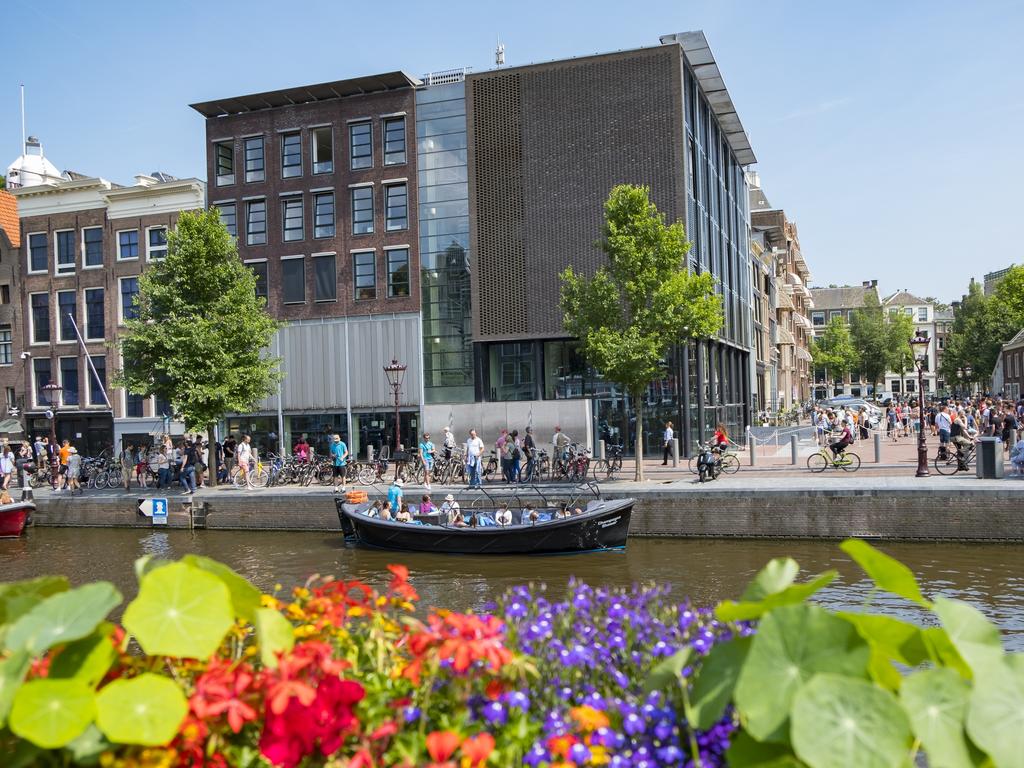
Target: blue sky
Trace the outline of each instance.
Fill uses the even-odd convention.
[[[1024,27],[1024,1],[960,2],[696,1],[619,2],[560,0],[405,2],[176,0],[172,2],[0,0],[0,22],[6,50],[0,72],[0,166],[4,167],[20,153],[19,82],[27,86],[28,133],[38,135],[54,164],[127,184],[135,173],[162,170],[179,176],[204,175],[202,119],[186,105],[203,100],[397,69],[413,74],[466,65],[478,70],[492,67],[495,38],[500,32],[509,65],[655,44],[662,33],[704,29],[759,159],[756,166],[769,199],[796,221],[815,285],[852,283],[875,277],[885,293],[903,288],[949,301],[964,292],[969,277],[1021,261],[1017,200],[1024,78],[1018,50]]]

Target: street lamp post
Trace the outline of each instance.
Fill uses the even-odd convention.
[[[51,480],[51,487],[56,491],[59,474],[59,456],[55,426],[57,410],[59,408],[62,389],[61,385],[51,382],[40,388],[49,407],[47,414],[50,421],[50,439],[51,451],[50,458]]]
[[[400,416],[399,407],[401,388],[407,368],[405,364],[397,362],[394,358],[388,365],[382,366],[388,381],[394,393],[395,411],[395,416],[394,451],[397,452],[399,447],[400,433]],[[396,461],[396,478],[398,469]]]
[[[922,348],[922,354],[919,358],[915,353],[915,360],[917,364],[918,378],[919,424],[918,447],[918,465],[916,473],[916,477],[925,477],[929,476],[927,449],[925,434],[924,384],[923,373],[929,339],[918,329],[910,342],[916,353],[917,348]]]

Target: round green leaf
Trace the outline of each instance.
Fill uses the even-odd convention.
[[[710,729],[722,716],[727,705],[732,697],[739,674],[751,643],[750,638],[739,637],[725,643],[717,643],[702,661],[698,670],[691,694],[691,710],[689,718],[701,730]]]
[[[973,691],[970,698],[967,719],[967,732],[974,743],[988,754],[999,768],[1021,768],[1024,764],[1024,670],[1017,664],[1010,664],[1002,659],[992,663],[982,674],[977,672]]]
[[[791,558],[774,558],[754,577],[740,598],[744,601],[759,601],[772,594],[778,593],[790,586],[795,580],[799,572],[799,564]]]
[[[974,765],[970,758],[964,734],[964,723],[971,686],[958,674],[949,668],[936,668],[915,673],[904,679],[900,689],[900,698],[909,717],[914,734],[920,740],[928,755],[928,764],[933,768],[970,768]]]
[[[45,749],[53,749],[65,746],[83,733],[92,721],[95,713],[95,699],[93,690],[82,681],[38,679],[27,682],[18,691],[14,700],[9,723],[10,729],[17,735]]]
[[[229,590],[219,578],[180,562],[148,572],[142,580],[139,595],[127,606],[123,621],[125,627],[137,640],[145,653],[152,655],[205,659],[215,652],[233,622],[233,613]]]
[[[161,746],[170,742],[175,736],[187,713],[188,704],[185,696],[176,683],[168,678],[152,673],[146,673],[130,679],[118,679],[101,689],[96,698],[96,721],[101,731],[111,742],[149,746]]]
[[[114,626],[104,621],[93,633],[79,640],[70,643],[60,650],[51,662],[48,675],[51,679],[72,678],[80,679],[92,687],[96,686],[106,674],[117,657],[111,638]]]
[[[246,579],[229,567],[218,561],[204,556],[190,554],[183,557],[182,562],[208,572],[223,581],[229,591],[236,616],[250,622],[254,622],[256,610],[261,606],[261,592]]]
[[[110,582],[97,582],[49,596],[17,620],[7,635],[7,646],[11,649],[24,648],[34,655],[41,654],[56,644],[73,641],[90,634],[112,609],[121,602],[122,596]]]
[[[31,658],[27,651],[19,650],[0,662],[0,727],[5,723],[16,693],[22,684],[31,664]]]
[[[907,717],[892,694],[865,681],[834,674],[820,674],[813,678],[797,692],[793,704],[791,733],[793,745],[798,757],[811,768],[899,768],[907,763],[911,734]]]
[[[808,582],[793,584],[760,600],[735,602],[728,600],[722,602],[716,608],[716,617],[721,621],[735,621],[756,619],[778,607],[801,603],[823,588],[829,585],[838,575],[836,571],[832,570],[818,575]]]
[[[295,639],[293,626],[278,610],[271,608],[259,608],[255,610],[254,621],[262,661],[267,667],[274,668],[278,666],[277,653],[290,651],[294,645]]]
[[[903,597],[927,608],[931,605],[923,596],[913,573],[906,565],[884,553],[864,541],[857,539],[847,539],[839,547],[856,561],[879,588]]]
[[[999,630],[977,609],[965,602],[940,597],[935,600],[934,609],[947,633],[950,641],[971,669],[976,678],[990,664],[999,662],[1004,655]]]
[[[818,672],[833,672],[854,677],[865,677],[870,650],[850,624],[813,605],[800,604],[778,608],[767,614],[760,624],[736,684],[735,701],[748,731],[757,740],[778,740],[785,735],[777,732],[786,722],[794,696],[804,683]]]

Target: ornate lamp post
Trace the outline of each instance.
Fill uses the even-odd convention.
[[[398,452],[400,437],[400,424],[399,401],[402,385],[407,366],[394,359],[389,364],[382,367],[387,378],[388,382],[394,393],[395,411],[395,430],[394,451]]]
[[[923,375],[929,339],[918,329],[910,342],[915,352],[915,361],[917,365],[918,379],[919,423],[918,448],[918,465],[916,473],[917,478],[929,476],[927,449],[925,434],[924,399],[924,382]],[[916,353],[919,349],[922,353],[919,357]]]
[[[47,413],[50,423],[50,435],[51,453],[50,458],[51,480],[51,486],[55,491],[57,487],[59,474],[59,455],[55,428],[57,411],[59,404],[63,387],[53,381],[40,388],[49,407]]]
[[[970,397],[971,393],[970,379],[973,371],[970,365],[966,365],[957,370],[966,391],[967,396]]]

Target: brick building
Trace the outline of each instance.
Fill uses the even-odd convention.
[[[274,340],[273,352],[281,357],[286,376],[279,395],[266,400],[255,413],[228,417],[228,432],[248,432],[267,448],[290,447],[303,432],[322,444],[331,432],[340,432],[352,450],[393,442],[395,404],[381,367],[394,358],[408,365],[402,392],[402,443],[410,444],[417,432],[422,386],[415,115],[415,80],[398,71],[371,76],[192,104],[206,120],[206,147],[209,199],[237,240],[240,258],[254,270],[269,313],[287,323]]]
[[[1008,342],[1002,345],[996,369],[998,373],[1001,366],[1001,380],[995,382],[997,389],[997,394],[1001,394],[1005,397],[1014,400],[1020,399],[1024,393],[1024,328]]]
[[[8,192],[0,190],[0,387],[4,397],[0,401],[0,435],[15,439],[21,436],[23,429],[21,417],[25,404],[25,384],[21,368],[21,354],[23,350],[23,340],[21,332],[22,316],[21,305],[18,299],[17,271],[21,240],[18,216],[17,199]]]
[[[204,183],[197,179],[178,179],[162,174],[136,176],[136,185],[120,186],[101,178],[66,172],[62,180],[21,186],[11,191],[17,200],[22,248],[15,268],[16,298],[26,321],[16,324],[25,355],[18,360],[24,393],[24,416],[28,434],[48,433],[47,402],[41,388],[53,380],[63,387],[57,427],[58,438],[71,438],[80,449],[92,455],[128,440],[149,440],[153,434],[171,428],[169,405],[135,395],[110,387],[111,376],[122,365],[111,346],[138,290],[138,277],[147,264],[166,254],[166,235],[181,211],[204,207]]]
[[[820,336],[833,318],[839,318],[849,324],[855,311],[866,306],[869,295],[873,295],[875,303],[880,303],[877,287],[877,280],[868,280],[857,286],[812,287],[811,292],[814,305],[811,315],[812,327],[814,337]],[[822,367],[814,368],[813,379],[813,398],[819,399],[845,395],[857,397],[868,397],[870,390],[870,383],[865,380],[860,372],[848,373],[840,377]]]

